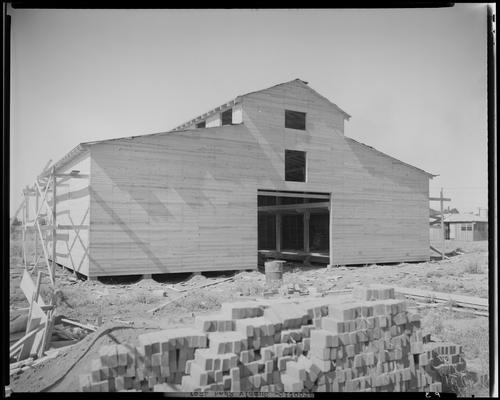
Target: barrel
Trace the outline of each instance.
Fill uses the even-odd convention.
[[[276,288],[281,286],[283,281],[283,266],[285,263],[285,261],[279,260],[269,261],[265,262],[266,287],[271,288]]]

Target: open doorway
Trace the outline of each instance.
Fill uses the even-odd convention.
[[[298,192],[265,190],[259,190],[257,198],[258,206],[258,247],[259,255],[268,258],[280,258],[294,260],[305,260],[329,263],[329,213],[330,195],[326,193]]]

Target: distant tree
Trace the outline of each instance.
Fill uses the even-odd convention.
[[[452,208],[452,209],[448,211],[452,214],[459,214],[459,212],[456,208]]]
[[[14,226],[18,226],[22,224],[22,222],[16,217],[15,217],[12,224]]]

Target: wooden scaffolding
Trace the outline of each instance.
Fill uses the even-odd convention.
[[[55,166],[50,166],[50,160],[31,186],[26,186],[23,190],[23,199],[11,221],[11,227],[20,215],[22,234],[22,261],[24,269],[20,287],[29,303],[28,319],[25,336],[10,346],[10,356],[22,360],[28,357],[41,357],[49,345],[55,318],[55,311],[57,244],[57,230],[62,227],[57,225],[57,187],[64,179],[84,177],[75,171],[70,174],[57,174]],[[41,296],[41,289],[44,275],[49,277],[51,298],[47,305]],[[28,248],[28,239],[34,235],[34,249]],[[42,251],[38,251],[40,246]]]

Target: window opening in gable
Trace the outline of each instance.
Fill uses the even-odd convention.
[[[232,109],[229,109],[221,113],[221,124],[222,126],[227,125],[232,125]]]
[[[292,129],[305,130],[306,128],[306,113],[302,112],[289,110],[285,110],[285,127],[288,128]]]

